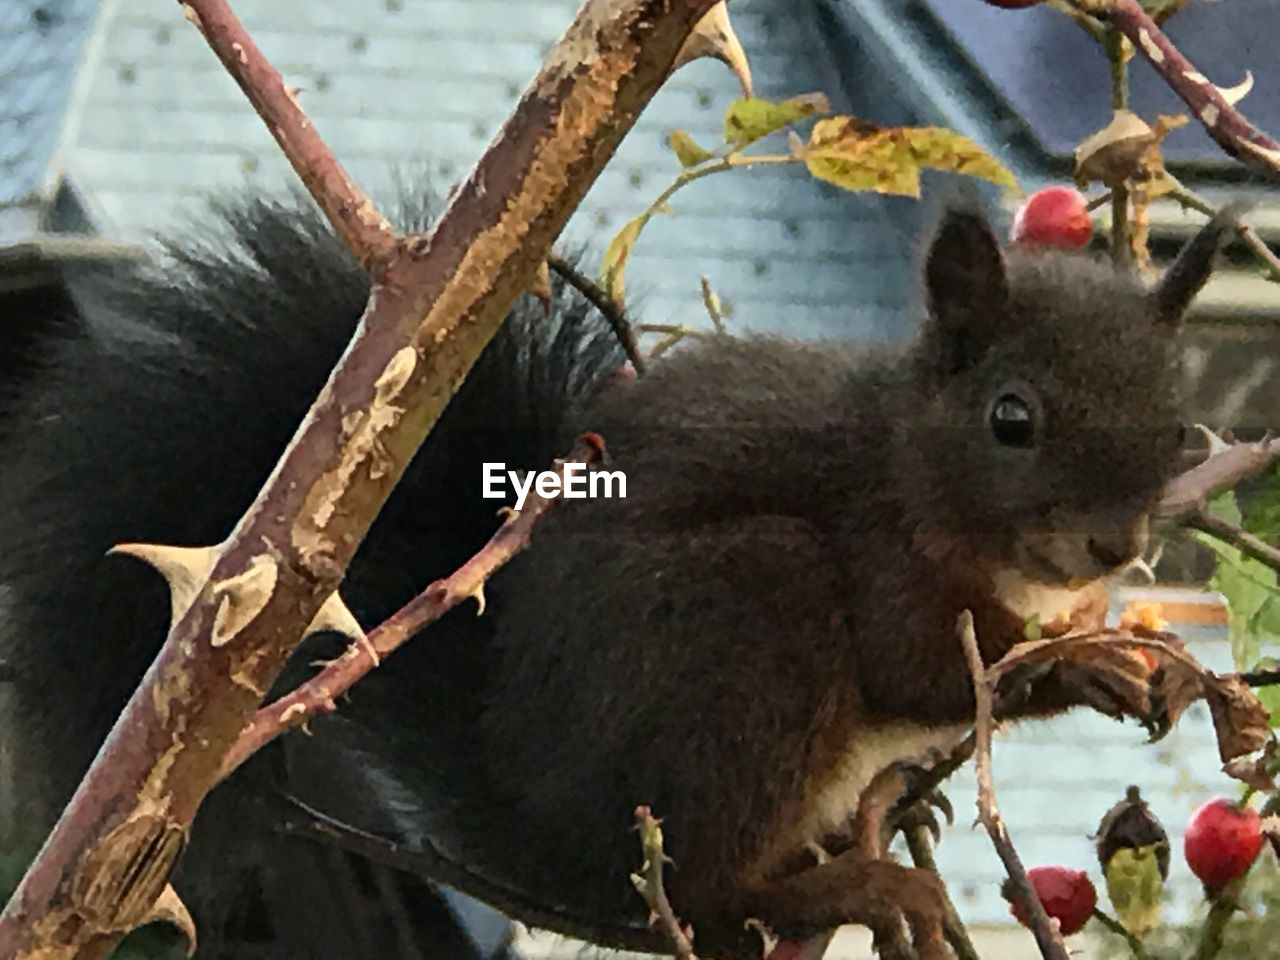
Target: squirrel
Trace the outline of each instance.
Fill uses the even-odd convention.
[[[587,429],[602,435],[627,496],[566,502],[549,514],[528,548],[492,579],[485,615],[457,609],[359,683],[335,714],[266,748],[207,798],[174,881],[201,929],[201,955],[297,957],[468,955],[427,885],[401,876],[396,910],[366,864],[339,868],[315,843],[281,833],[280,792],[409,848],[428,842],[482,877],[602,926],[645,926],[646,908],[629,879],[642,856],[631,818],[641,803],[664,819],[671,899],[704,957],[759,954],[753,919],[784,939],[806,940],[846,922],[868,925],[887,955],[947,956],[937,878],[852,845],[827,858],[807,851],[837,846],[873,776],[956,743],[974,719],[974,697],[955,622],[968,609],[988,663],[1022,640],[1028,618],[1048,620],[1096,602],[1098,585],[1144,552],[1148,510],[1179,463],[1177,328],[1210,272],[1226,221],[1210,222],[1154,287],[1090,253],[1002,246],[985,216],[970,202],[944,211],[923,257],[924,315],[909,342],[888,348],[764,337],[698,339],[631,383],[616,376],[626,359],[609,326],[574,291],[557,286],[552,317],[525,296],[485,351],[400,483],[353,562],[342,594],[368,627],[466,559],[496,527],[496,501],[482,497],[483,463],[544,469]],[[364,274],[310,205],[257,199],[218,206],[210,240],[169,240],[156,260],[71,277],[77,329],[48,337],[41,374],[4,387],[0,449],[0,635],[13,673],[8,732],[30,845],[50,827],[164,637],[167,609],[160,577],[106,551],[120,542],[218,543],[263,481],[347,342],[369,294]],[[1087,682],[1054,667],[1025,692],[1013,716],[1045,716],[1099,700]],[[274,692],[280,694],[346,639],[326,634],[306,639]]]

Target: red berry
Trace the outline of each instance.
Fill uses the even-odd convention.
[[[1206,803],[1194,812],[1188,823],[1184,840],[1184,852],[1188,865],[1211,895],[1247,871],[1264,843],[1260,815],[1251,807],[1241,807],[1231,800],[1218,798]]]
[[[1014,220],[1010,235],[1011,242],[1046,245],[1074,249],[1085,246],[1092,238],[1093,226],[1085,198],[1078,190],[1063,186],[1050,186],[1033,193],[1019,209]]]
[[[1019,9],[1029,7],[1038,4],[1042,0],[983,0],[989,5],[1005,9]]]
[[[1097,897],[1095,887],[1085,872],[1058,866],[1034,867],[1027,871],[1028,879],[1047,914],[1058,921],[1062,935],[1070,935],[1079,931],[1092,915],[1097,903]],[[1030,926],[1020,906],[1014,901],[1011,906],[1012,915],[1024,926]]]

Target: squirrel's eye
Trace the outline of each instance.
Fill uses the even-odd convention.
[[[1004,394],[997,399],[992,408],[989,418],[990,427],[995,438],[1001,445],[1016,447],[1026,447],[1032,444],[1034,429],[1032,413],[1027,403],[1015,394]]]

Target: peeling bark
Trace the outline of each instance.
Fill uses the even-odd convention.
[[[338,587],[346,566],[411,457],[515,300],[529,285],[555,237],[669,70],[692,27],[714,4],[714,0],[589,0],[435,227],[425,236],[396,239],[330,154],[279,78],[222,0],[192,0],[183,6],[245,91],[341,235],[372,270],[373,294],[356,335],[263,490],[236,526],[188,609],[180,614],[159,654],[0,920],[0,957],[50,959],[101,956],[148,912],[164,888],[197,808],[219,776],[223,756],[242,732],[303,631]]]

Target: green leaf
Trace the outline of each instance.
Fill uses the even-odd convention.
[[[1263,477],[1261,485],[1251,492],[1248,508],[1241,521],[1245,530],[1271,543],[1280,542],[1280,470],[1273,470]]]
[[[1210,585],[1223,594],[1229,606],[1229,629],[1233,661],[1238,670],[1252,669],[1266,646],[1274,646],[1280,639],[1280,589],[1275,571],[1263,563],[1246,556],[1237,549],[1212,537],[1201,534],[1197,538],[1217,554],[1217,565]],[[1227,522],[1237,526],[1246,525],[1234,493],[1229,491],[1211,501],[1209,508],[1212,513]],[[1259,530],[1264,536],[1268,531]]]
[[[1026,640],[1034,642],[1040,640],[1042,636],[1042,627],[1039,614],[1035,613],[1025,621],[1023,634]]]
[[[678,129],[667,136],[667,144],[673,151],[682,167],[687,168],[699,165],[712,158],[713,154],[698,145],[687,132]]]
[[[602,273],[602,285],[609,297],[616,303],[622,303],[624,288],[624,275],[627,262],[641,231],[649,218],[649,214],[644,213],[627,222],[609,243],[604,255]]]
[[[819,92],[797,96],[777,102],[756,98],[739,99],[730,104],[724,115],[724,141],[736,150],[755,142],[772,133],[808,116],[829,113],[830,105],[827,97]]]
[[[1258,688],[1254,691],[1265,708],[1270,712],[1270,725],[1274,728],[1280,727],[1280,686],[1271,685]]]
[[[897,128],[884,127],[851,117],[841,116],[824,119],[815,124],[808,144],[801,154],[813,176],[852,191],[868,190],[880,193],[918,197],[920,193],[919,174],[922,169],[935,169],[984,179],[1013,190],[1019,189],[1016,179],[1001,163],[966,137],[948,129],[935,127]]]

